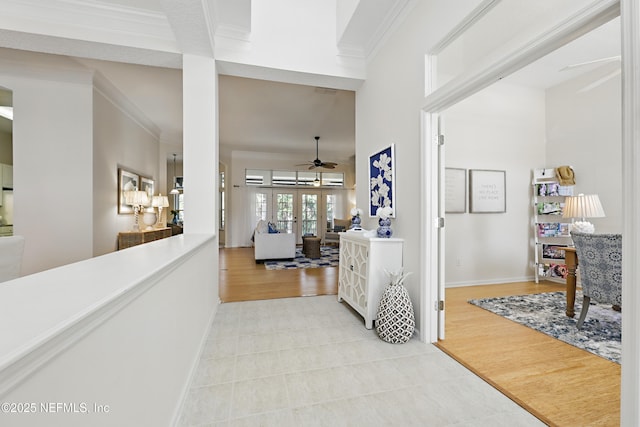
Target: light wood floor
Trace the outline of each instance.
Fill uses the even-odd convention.
[[[618,426],[620,422],[620,366],[467,303],[468,299],[562,290],[563,286],[554,283],[540,284],[526,282],[498,285],[449,288],[446,292],[446,338],[436,345],[546,423],[553,426]],[[255,264],[252,248],[220,249],[220,297],[223,302],[333,294],[337,294],[338,271],[336,267],[272,271],[266,270],[262,264]]]

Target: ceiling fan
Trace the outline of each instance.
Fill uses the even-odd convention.
[[[613,71],[602,77],[592,82],[586,86],[577,91],[581,93],[587,92],[605,83],[609,80],[621,74],[621,69],[620,65],[621,57],[622,56],[618,55],[617,56],[607,57],[579,63],[567,65],[559,71],[571,70],[596,64],[603,64],[613,62],[618,62],[618,66]]]
[[[320,138],[321,137],[318,136],[314,137],[316,141],[316,156],[315,160],[304,164],[295,165],[298,166],[303,166],[310,165],[309,170],[317,168],[319,168],[334,169],[337,164],[338,163],[330,162],[324,162],[319,159],[318,150],[318,143]]]

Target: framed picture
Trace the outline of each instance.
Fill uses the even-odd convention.
[[[396,213],[395,208],[395,149],[394,144],[391,145],[371,155],[369,159],[369,181],[370,185],[369,198],[369,213],[370,217],[375,217],[378,208],[388,206],[394,209],[391,217],[395,217]]]
[[[133,172],[127,170],[123,168],[118,168],[118,214],[133,214],[133,208],[125,203],[124,192],[127,191],[135,190],[139,188],[140,179],[139,175]]]
[[[142,177],[141,175],[140,180],[140,190],[147,192],[147,194],[151,200],[154,194],[154,180],[150,178]]]
[[[452,168],[445,168],[445,213],[466,213],[466,189],[467,185],[466,180],[466,169]]]
[[[469,185],[470,189],[469,208],[470,213],[502,213],[506,212],[506,172],[497,170],[472,170],[469,171]]]

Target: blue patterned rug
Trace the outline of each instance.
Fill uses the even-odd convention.
[[[577,330],[576,325],[582,305],[582,294],[577,290],[575,308],[576,315],[574,319],[565,316],[566,302],[565,292],[556,292],[472,300],[468,302],[513,321],[524,325],[616,363],[620,363],[621,355],[621,313],[613,310],[610,305],[605,305],[592,302],[581,330]]]
[[[275,261],[265,261],[264,263],[266,270],[275,270],[290,269],[307,268],[330,267],[338,266],[339,260],[339,247],[322,246],[321,249],[321,258],[315,259],[305,257],[301,248],[296,248],[296,256],[293,260]]]

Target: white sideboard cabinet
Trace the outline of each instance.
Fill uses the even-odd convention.
[[[393,272],[403,269],[403,246],[404,240],[399,238],[388,238],[366,237],[362,232],[342,232],[340,236],[339,276],[338,289],[338,301],[344,301],[356,310],[364,319],[366,328],[371,329],[376,316],[379,302],[384,290],[389,283],[389,278],[385,270]]]

